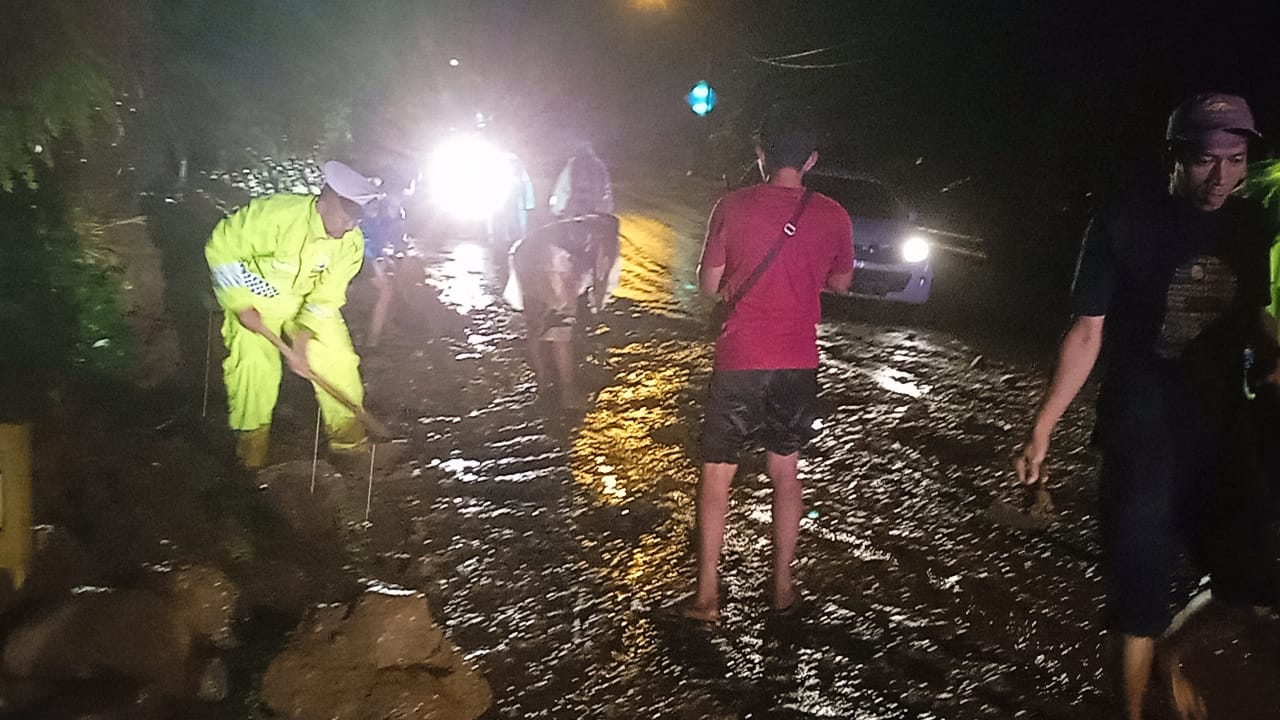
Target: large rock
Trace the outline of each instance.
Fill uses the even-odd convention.
[[[238,591],[220,571],[208,568],[186,568],[161,575],[155,583],[162,591],[138,589],[88,589],[77,592],[19,625],[6,639],[2,657],[4,674],[12,677],[53,681],[109,677],[127,679],[161,696],[176,699],[199,695],[212,700],[226,695],[225,680],[222,688],[216,687],[225,670],[198,650],[205,645],[227,647],[233,644],[232,625]]]
[[[18,605],[40,599],[63,596],[74,587],[101,582],[103,572],[80,542],[63,528],[50,525],[41,525],[33,528],[33,551],[26,582],[20,590],[14,589],[10,583],[0,583],[0,615],[5,614]]]
[[[268,467],[259,473],[257,479],[270,504],[292,529],[305,538],[328,538],[348,526],[364,521],[366,486],[363,480],[338,474],[329,463],[319,460],[316,466],[314,489],[311,482],[312,466],[311,461],[292,461]]]
[[[299,627],[286,650],[272,662],[263,681],[262,698],[274,711],[294,720],[380,720],[390,717],[429,720],[474,720],[492,704],[492,693],[486,681],[464,663],[457,650],[445,639],[443,631],[434,624],[424,598],[418,594],[370,592],[362,596],[352,607],[322,607]]]
[[[186,667],[192,648],[192,634],[162,596],[142,590],[106,590],[78,594],[16,629],[5,643],[3,658],[4,672],[9,676],[47,680],[68,680],[115,676],[132,679],[155,688],[162,694],[178,697],[184,695],[188,680]]]
[[[233,633],[240,592],[239,588],[219,569],[206,566],[191,566],[174,570],[160,575],[159,589],[169,602],[169,607],[194,638],[208,642],[220,649],[229,649],[237,644]]]
[[[25,679],[0,677],[0,716],[5,716],[22,711],[44,700],[53,694],[56,688],[50,683]]]
[[[297,564],[282,560],[268,559],[255,562],[245,574],[241,606],[248,616],[255,610],[265,610],[297,620],[307,609],[323,599],[322,592],[325,588]]]

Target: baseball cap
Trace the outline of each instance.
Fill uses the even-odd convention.
[[[1215,133],[1222,132],[1254,139],[1262,139],[1261,135],[1256,129],[1252,113],[1244,98],[1234,95],[1219,93],[1204,93],[1189,98],[1174,109],[1169,118],[1165,139],[1172,141],[1204,141]]]
[[[385,194],[374,180],[366,177],[342,162],[336,161],[327,161],[322,168],[325,183],[329,186],[340,196],[358,204],[364,206],[383,197]]]

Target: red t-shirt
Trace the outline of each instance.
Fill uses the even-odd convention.
[[[815,192],[796,224],[797,232],[783,242],[782,249],[751,290],[738,303],[716,343],[715,368],[721,370],[775,369],[807,369],[819,366],[815,327],[820,318],[820,294],[830,273],[850,273],[853,268],[852,226],[847,212],[834,200]],[[732,297],[772,248],[798,206],[804,189],[762,184],[738,190],[723,197],[712,211],[701,262],[707,267],[725,266],[721,289],[723,297]]]

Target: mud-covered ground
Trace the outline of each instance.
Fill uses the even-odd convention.
[[[798,555],[805,611],[782,623],[766,614],[770,539],[769,486],[760,457],[748,458],[736,480],[723,560],[723,615],[718,628],[695,627],[663,610],[692,590],[695,457],[712,354],[693,281],[706,215],[720,189],[713,183],[673,177],[617,183],[625,273],[616,299],[584,334],[585,382],[593,397],[586,411],[564,412],[539,401],[522,350],[523,319],[501,302],[491,250],[475,240],[422,236],[422,287],[394,310],[387,336],[376,349],[364,344],[374,290],[365,276],[356,283],[346,315],[361,353],[369,409],[395,429],[406,456],[394,468],[341,482],[343,533],[302,540],[272,529],[272,515],[255,509],[251,483],[206,465],[230,452],[219,418],[218,348],[194,325],[179,340],[189,376],[201,376],[207,349],[212,363],[207,419],[199,382],[163,410],[138,418],[118,462],[138,466],[171,512],[145,518],[107,485],[93,497],[102,536],[88,543],[119,542],[121,567],[157,561],[120,538],[144,535],[167,549],[207,542],[252,596],[340,599],[374,582],[423,591],[450,637],[493,686],[493,718],[937,718],[1109,718],[1102,670],[1102,602],[1087,401],[1077,403],[1056,435],[1049,472],[1057,519],[1029,529],[989,512],[995,500],[1030,505],[1010,482],[1009,457],[1040,391],[1064,314],[1010,298],[988,263],[941,251],[933,301],[919,308],[840,300],[826,301],[820,333],[823,429],[801,460],[807,507]],[[1205,686],[1211,718],[1280,718],[1280,635],[1275,624],[1220,609],[1200,624],[1186,670]],[[291,623],[250,618],[232,662],[233,700],[205,711],[222,719],[254,712],[254,684]],[[287,377],[274,426],[272,460],[311,464],[316,406],[306,384]],[[170,306],[187,312],[173,278],[195,288],[201,277],[197,244],[170,252]],[[215,216],[190,198],[165,228],[197,240]],[[295,577],[324,578],[324,591],[288,586]],[[213,476],[227,476],[221,486],[190,488]],[[167,447],[172,457],[147,458],[148,448]],[[1189,572],[1181,585],[1189,597],[1198,579]]]
[[[409,465],[398,472],[422,479],[385,494],[374,480],[371,543],[393,581],[430,593],[455,640],[493,683],[499,718],[1097,718],[1109,711],[1103,691],[1100,579],[1087,402],[1077,403],[1057,434],[1050,472],[1058,517],[1045,528],[1021,530],[991,520],[992,501],[1027,502],[1010,484],[1009,457],[1041,387],[1062,313],[1050,308],[1039,314],[1003,303],[984,263],[941,253],[935,299],[924,309],[830,301],[821,327],[823,431],[801,460],[808,510],[801,532],[799,576],[808,605],[802,620],[780,624],[766,618],[770,490],[759,458],[746,461],[736,481],[723,562],[724,606],[722,625],[711,631],[674,620],[661,609],[691,590],[696,447],[712,349],[700,330],[706,307],[694,292],[695,264],[715,185],[672,177],[661,182],[619,183],[624,278],[617,298],[585,338],[587,384],[595,399],[584,413],[568,414],[535,403],[534,385],[521,352],[522,320],[500,303],[487,250],[473,242],[428,241],[427,283],[439,297],[402,314],[392,341],[363,353],[370,405],[407,437]],[[1211,678],[1208,700],[1213,717],[1275,717],[1280,701],[1263,678],[1275,676],[1276,630],[1231,616],[1209,631],[1188,665],[1194,678]],[[357,288],[349,318],[360,339],[367,289]],[[300,446],[309,454],[310,435],[300,426]],[[1040,323],[1040,334],[1017,334]]]

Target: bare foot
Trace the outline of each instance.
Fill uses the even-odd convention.
[[[719,612],[718,608],[695,605],[688,605],[681,609],[680,613],[683,618],[699,622],[713,624],[718,624],[719,620]]]
[[[1179,662],[1175,661],[1171,665],[1169,681],[1174,708],[1180,720],[1205,720],[1207,716],[1207,710],[1203,697],[1194,685],[1186,675]]]
[[[717,601],[701,602],[695,597],[690,597],[677,603],[673,607],[675,614],[684,619],[706,624],[718,624],[720,615]]]
[[[796,592],[795,584],[785,590],[787,591],[779,592],[774,588],[772,608],[774,612],[785,612],[795,606],[796,601],[800,599],[800,593]]]

